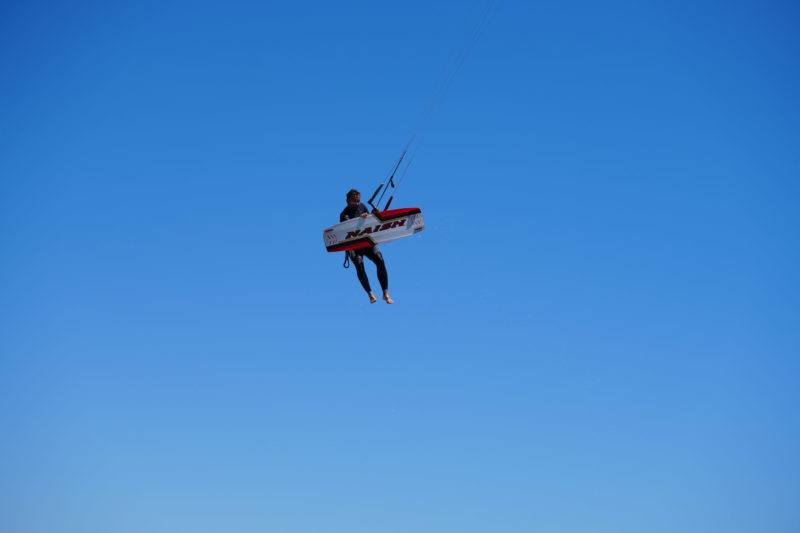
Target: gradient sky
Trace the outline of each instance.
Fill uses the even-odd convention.
[[[370,304],[341,255],[325,253],[320,231],[335,222],[351,186],[369,194],[390,168],[481,17],[485,2],[200,2],[6,2],[0,10],[0,250],[0,530],[10,533],[531,533],[796,533],[800,528],[800,231],[800,8],[788,1],[596,2],[502,2],[418,140],[415,162],[393,205],[422,207],[427,230],[383,247],[396,305]]]

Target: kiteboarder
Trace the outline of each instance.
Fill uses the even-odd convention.
[[[370,303],[375,303],[377,299],[371,289],[364,265],[364,257],[369,258],[376,266],[378,279],[383,291],[383,299],[388,304],[393,304],[394,302],[389,295],[388,288],[388,274],[381,251],[375,246],[347,251],[348,256],[356,268],[358,279],[370,298]],[[340,222],[359,217],[367,217],[369,213],[367,208],[360,200],[360,192],[352,188],[346,195],[346,201],[347,205],[340,215]]]

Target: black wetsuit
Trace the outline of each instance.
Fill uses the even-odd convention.
[[[371,260],[376,266],[378,279],[383,290],[388,290],[388,274],[382,254],[377,245],[370,247],[347,251],[348,256],[356,268],[358,278],[362,286],[367,293],[371,292],[370,284],[365,271],[364,262],[365,256]],[[367,208],[363,203],[359,203],[359,205],[355,207],[349,205],[340,213],[340,222],[359,217],[361,214],[369,212]]]

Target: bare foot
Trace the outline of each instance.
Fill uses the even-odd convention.
[[[392,304],[394,303],[393,299],[389,296],[388,291],[384,291],[383,298],[386,302],[388,304]]]
[[[373,292],[369,292],[370,303],[375,303],[377,300]]]

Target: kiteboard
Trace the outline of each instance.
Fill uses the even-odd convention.
[[[337,252],[364,248],[410,236],[424,229],[424,220],[420,208],[402,208],[382,211],[375,211],[367,216],[350,219],[323,230],[323,239],[328,252]]]

